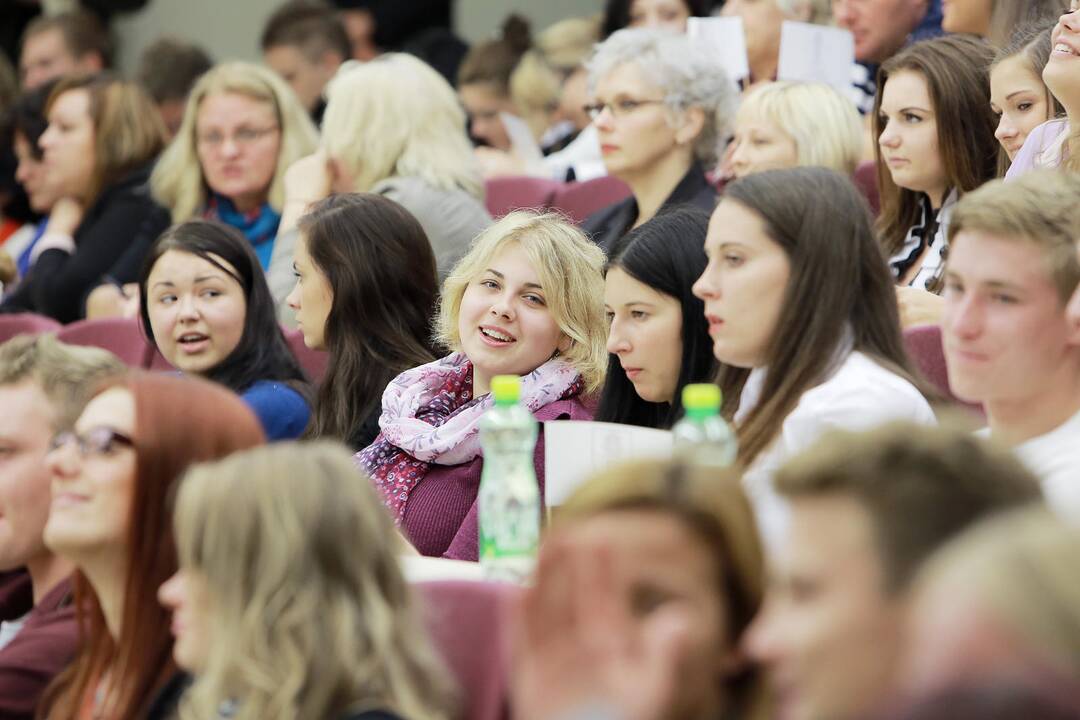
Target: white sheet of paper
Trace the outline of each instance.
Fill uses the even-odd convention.
[[[568,420],[544,423],[545,458],[545,501],[550,508],[561,505],[575,489],[596,472],[621,461],[644,458],[670,459],[672,451],[672,434],[668,431],[612,423]]]
[[[543,153],[531,130],[526,122],[521,118],[510,113],[502,112],[500,118],[511,144],[511,152],[524,161],[529,175],[538,169],[543,169]]]
[[[745,37],[742,19],[738,17],[692,17],[688,19],[687,33],[691,41],[713,54],[717,54],[722,65],[733,81],[748,77],[749,71]]]
[[[852,83],[852,67],[855,62],[854,40],[851,32],[844,29],[786,20],[782,25],[778,70],[778,80],[821,82],[830,85],[847,97]]]

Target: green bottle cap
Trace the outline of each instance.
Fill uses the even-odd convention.
[[[682,397],[683,405],[687,412],[697,415],[704,414],[718,414],[721,403],[721,392],[719,387],[710,383],[688,384],[683,388]]]
[[[520,398],[520,377],[515,375],[499,375],[492,378],[490,383],[491,391],[497,405],[512,405],[517,403]]]

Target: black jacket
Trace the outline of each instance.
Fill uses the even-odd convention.
[[[27,275],[0,307],[0,312],[32,312],[49,316],[64,324],[83,318],[86,295],[108,275],[121,283],[135,281],[143,258],[156,239],[170,225],[169,213],[151,198],[148,181],[152,165],[147,165],[106,189],[86,212],[74,235],[76,250],[73,255],[56,248],[43,252]]]
[[[623,200],[608,206],[590,215],[584,222],[581,227],[605,252],[610,253],[617,240],[624,236],[633,227],[638,215],[638,206],[635,198],[631,196]],[[689,204],[703,209],[711,214],[716,205],[718,195],[716,190],[708,181],[700,165],[695,162],[676,186],[660,208],[658,214],[679,205]]]

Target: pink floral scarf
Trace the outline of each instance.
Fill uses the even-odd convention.
[[[381,492],[397,523],[401,523],[410,492],[424,478],[432,464],[450,466],[469,462],[482,454],[479,439],[479,419],[494,403],[490,393],[475,399],[472,394],[472,364],[463,353],[454,353],[441,359],[402,373],[388,385],[382,397],[381,433],[372,444],[354,456],[354,462],[372,478],[374,484]],[[579,373],[564,360],[552,359],[521,379],[521,403],[533,413],[554,401],[578,395],[584,387]]]

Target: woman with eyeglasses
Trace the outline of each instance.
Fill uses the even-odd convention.
[[[666,208],[687,203],[711,212],[718,196],[705,175],[705,170],[715,164],[720,141],[727,135],[736,100],[736,89],[717,60],[694,47],[686,37],[662,30],[629,29],[618,31],[600,45],[588,64],[590,91],[593,100],[588,109],[599,136],[603,160],[608,172],[629,184],[633,196],[594,213],[582,226],[605,251],[627,232],[647,221]]]
[[[269,272],[284,201],[284,173],[292,162],[314,151],[318,138],[314,125],[288,86],[270,70],[250,63],[236,62],[221,64],[201,77],[189,95],[181,128],[155,168],[150,182],[154,197],[170,211],[174,223],[198,217],[219,221],[241,230],[256,252],[263,270]],[[94,290],[86,306],[90,318],[117,315],[135,316],[137,309],[134,288],[106,284]],[[277,261],[291,277],[291,257],[281,256]],[[142,258],[132,258],[136,275]],[[287,288],[275,300],[283,301]]]
[[[56,679],[43,696],[38,716],[52,720],[131,720],[145,717],[156,696],[167,688],[177,673],[172,656],[173,641],[168,612],[155,601],[158,587],[178,569],[169,507],[174,485],[189,464],[217,459],[264,443],[259,421],[244,403],[226,390],[203,380],[134,371],[107,384],[86,406],[71,431],[58,434],[45,461],[52,480],[52,505],[43,536],[49,549],[74,563],[75,608],[81,631],[81,647],[72,665]]]

